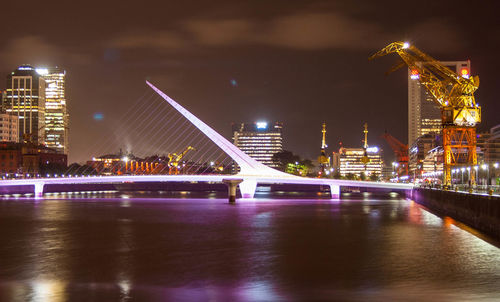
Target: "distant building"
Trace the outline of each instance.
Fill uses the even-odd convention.
[[[41,68],[37,70],[43,77],[46,83],[45,96],[45,142],[48,147],[57,150],[59,153],[68,154],[68,146],[69,114],[68,114],[65,90],[65,83],[66,73],[64,70],[57,68]]]
[[[384,165],[382,169],[382,177],[381,177],[383,181],[388,181],[398,176],[396,170],[397,170],[394,166],[385,164]]]
[[[262,122],[257,122],[255,123],[241,123],[232,125],[233,141],[234,145],[254,159],[264,164],[273,168],[278,168],[280,164],[272,160],[273,154],[283,151],[282,127],[284,126],[279,122],[272,123]]]
[[[5,112],[5,110],[3,106],[4,106],[4,104],[6,97],[6,91],[4,90],[0,90],[0,112]]]
[[[4,113],[0,113],[0,141],[5,142],[19,142],[18,127],[19,129],[18,117],[10,114]]]
[[[17,69],[7,76],[7,85],[6,94],[2,108],[8,113],[17,116],[19,120],[19,128],[18,133],[20,142],[27,140],[35,144],[45,144],[45,92],[46,84],[44,79],[36,69],[28,65],[21,65]]]
[[[10,177],[17,174],[26,176],[26,173],[32,177],[46,173],[48,171],[53,171],[57,170],[62,171],[66,169],[67,165],[67,156],[63,154],[59,154],[54,150],[41,145],[7,142],[0,142],[0,173],[4,176]]]
[[[421,85],[417,77],[413,74],[411,70],[408,70],[408,146],[412,146],[419,137],[428,133],[441,134],[441,111],[440,107],[426,88]],[[451,62],[439,62],[452,70],[456,71],[457,75],[470,74],[470,61],[455,61]]]
[[[417,138],[409,148],[409,173],[410,177],[417,178],[422,175],[423,167],[423,163],[429,151],[439,146],[443,146],[439,136],[433,133],[428,133]]]
[[[134,175],[168,174],[168,157],[164,156],[152,156],[142,159],[130,154],[126,155],[121,152],[117,154],[110,154],[94,157],[91,161],[87,161],[87,165],[89,166],[99,174],[104,175],[121,175],[123,174]]]
[[[339,170],[341,177],[347,177],[353,175],[360,178],[363,173],[366,177],[375,176],[381,177],[383,173],[383,165],[384,167],[382,150],[377,147],[367,147],[366,152],[367,162],[364,162],[365,152],[365,148],[341,148],[339,151],[339,159],[340,163]]]
[[[478,163],[485,163],[492,164],[500,162],[500,124],[491,128],[489,132],[478,133],[477,135],[478,159]]]
[[[443,150],[442,146],[437,146],[426,153],[425,157],[422,162],[422,176],[427,177],[433,175],[442,175],[443,171]]]

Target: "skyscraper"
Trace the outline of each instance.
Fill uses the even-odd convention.
[[[65,80],[66,72],[58,68],[37,69],[46,81],[45,100],[45,142],[48,147],[54,149],[59,153],[66,154],[68,153],[68,129],[69,115],[67,109],[65,91]]]
[[[233,124],[232,128],[234,145],[236,146],[251,157],[260,162],[274,168],[279,168],[279,163],[272,160],[273,154],[283,151],[282,142],[282,123],[276,122],[272,124],[268,124],[267,122],[257,122],[255,123],[247,123]]]
[[[441,130],[441,111],[439,106],[428,91],[422,86],[418,80],[418,77],[413,74],[411,70],[408,70],[408,145],[411,146],[415,142],[417,138],[428,133],[432,133],[439,134]],[[449,62],[440,62],[444,65],[452,70],[456,71],[457,75],[470,75],[470,61],[451,61]]]
[[[32,66],[26,65],[21,65],[17,69],[7,76],[6,95],[4,102],[3,107],[7,113],[17,116],[19,120],[19,129],[18,133],[20,142],[28,140],[36,144],[43,144],[45,141],[45,80]]]

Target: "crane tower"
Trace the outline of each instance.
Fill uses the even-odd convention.
[[[425,87],[440,106],[441,110],[442,129],[444,156],[444,184],[447,186],[451,185],[451,167],[455,165],[477,165],[476,144],[476,126],[481,120],[481,108],[475,102],[474,93],[479,87],[479,76],[470,77],[468,70],[464,70],[458,75],[438,61],[406,42],[393,42],[370,57],[369,60],[394,53],[400,56],[401,61],[390,69],[389,73],[394,71],[406,65],[409,69],[411,78],[417,80]],[[471,184],[475,184],[474,174],[471,174]]]

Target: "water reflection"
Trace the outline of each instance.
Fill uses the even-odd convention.
[[[100,301],[126,301],[135,300],[218,301],[360,300],[408,300],[494,299],[500,296],[500,253],[497,247],[470,233],[474,232],[448,217],[441,219],[413,202],[395,198],[377,199],[373,197],[347,200],[314,200],[258,199],[229,205],[225,199],[163,199],[158,196],[135,195],[82,198],[79,193],[68,199],[55,198],[35,202],[30,199],[6,200],[0,202],[0,301],[56,301],[77,300],[83,297]]]

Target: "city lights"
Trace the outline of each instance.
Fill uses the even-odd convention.
[[[267,122],[256,122],[257,128],[260,129],[266,129],[268,124]]]
[[[36,68],[35,70],[38,74],[43,75],[47,75],[49,72],[50,71],[46,68]]]

